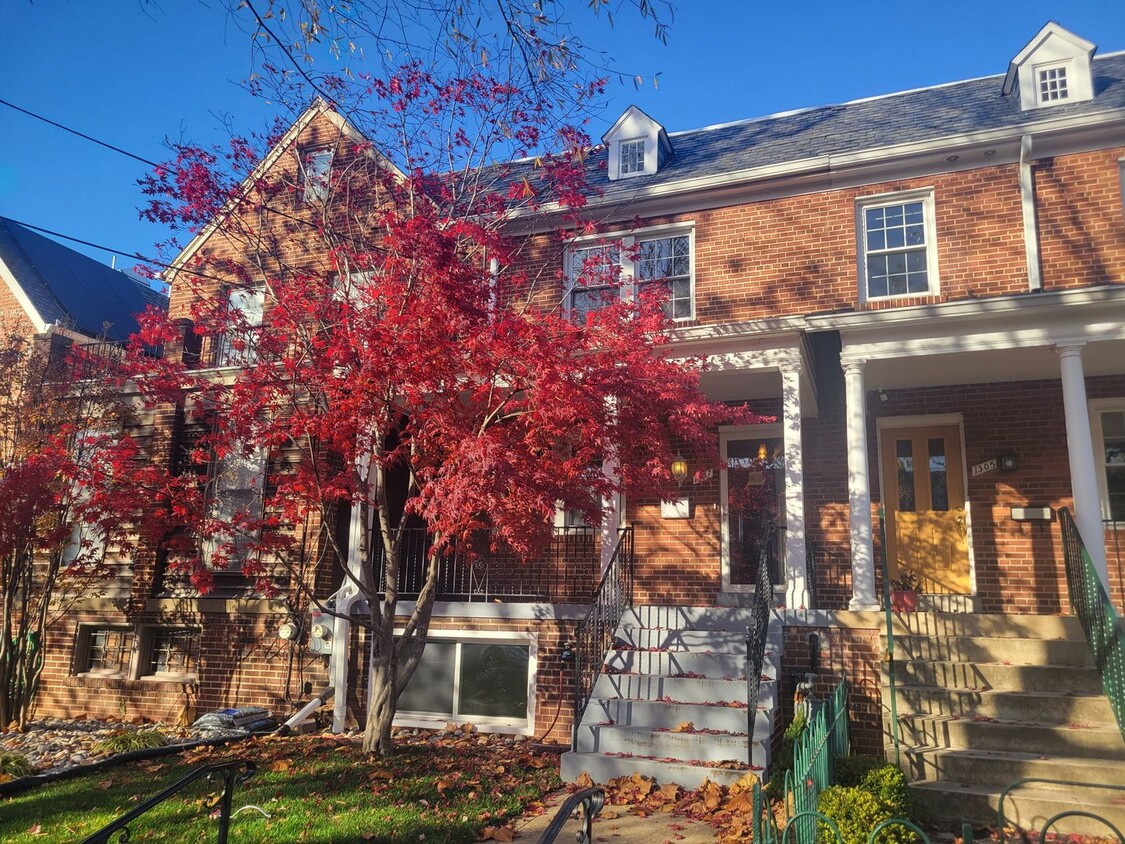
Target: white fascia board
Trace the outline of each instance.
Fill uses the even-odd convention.
[[[748,342],[775,347],[794,347],[799,343],[801,334],[806,328],[806,317],[794,316],[730,323],[701,325],[669,330],[668,337],[672,350],[686,355],[708,354],[710,350],[720,351],[734,347],[745,347]]]
[[[46,332],[47,324],[38,311],[6,263],[0,258],[0,274],[13,296],[22,308],[38,333]]]

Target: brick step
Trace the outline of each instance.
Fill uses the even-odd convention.
[[[1033,691],[1024,692],[999,690],[973,691],[932,686],[898,686],[897,710],[900,715],[915,714],[974,716],[979,715],[1009,720],[1034,720],[1052,724],[1084,723],[1110,725],[1116,722],[1111,707],[1105,695],[1078,695],[1059,692]],[[889,699],[889,688],[883,687],[884,700]]]
[[[592,726],[579,729],[577,750],[581,752],[621,753],[687,762],[698,760],[717,762],[729,760],[748,763],[748,737],[746,733],[714,733],[661,731],[645,726],[610,725]],[[770,740],[769,729],[763,729],[755,738],[755,758],[761,759],[761,747]]]
[[[1086,641],[1079,619],[1075,616],[1043,615],[1016,615],[954,612],[950,613],[893,613],[893,627],[896,638],[900,635],[1007,638],[1026,639],[1061,639]]]
[[[614,697],[672,702],[698,703],[747,702],[747,682],[743,680],[730,680],[666,677],[657,675],[603,674],[597,680],[593,692],[594,696],[609,698]],[[762,681],[760,689],[758,705],[776,706],[776,681]]]
[[[1102,759],[1093,765],[1089,759],[1041,754],[932,747],[922,748],[901,747],[902,766],[912,780],[936,780],[981,785],[1006,786],[1023,778],[1043,778],[1091,784],[1104,784],[1125,786],[1125,759]],[[894,761],[893,745],[886,748],[886,758]]]
[[[1090,695],[1102,693],[1101,679],[1095,669],[1069,666],[1045,665],[1016,666],[999,663],[967,663],[920,660],[905,660],[895,662],[896,682],[903,685],[940,686],[981,691],[996,689],[1012,691],[1037,691],[1041,689]]]
[[[1125,829],[1125,793],[1079,786],[1070,790],[1052,789],[1029,785],[1011,793],[1004,801],[1006,823],[1038,833],[1046,820],[1060,813],[1078,810],[1094,813],[1113,823],[1119,829]],[[998,805],[1002,787],[975,786],[939,781],[924,781],[910,784],[919,815],[924,819],[947,822],[952,818],[977,825],[996,826]],[[1105,825],[1087,817],[1067,817],[1051,828],[1058,833],[1115,837]]]
[[[625,650],[613,650],[607,657],[605,664],[611,673],[615,671],[633,674],[665,675],[671,677],[681,674],[702,675],[707,678],[729,680],[745,679],[747,668],[745,655],[716,652]],[[762,664],[762,673],[774,680],[777,676],[779,659],[776,651],[770,651]]]
[[[959,662],[980,662],[1019,665],[1038,665],[1043,664],[1082,667],[1092,667],[1090,649],[1084,639],[1025,639],[1008,637],[907,635],[895,637],[895,659]],[[886,648],[886,635],[882,639]]]
[[[667,703],[650,700],[614,698],[594,698],[588,706],[583,721],[584,725],[612,722],[616,724],[654,728],[672,729],[685,722],[692,722],[697,729],[706,729],[745,733],[747,729],[747,710],[743,708],[708,706],[696,703]],[[755,734],[771,728],[770,714],[766,708],[759,708],[755,714]]]
[[[746,656],[746,630],[680,629],[653,628],[627,624],[620,627],[616,638],[620,644],[644,650],[660,650],[702,652],[718,652]],[[779,651],[780,641],[767,642],[767,650]]]
[[[660,784],[675,783],[687,789],[698,789],[706,779],[721,785],[731,785],[747,773],[750,769],[731,769],[697,766],[637,757],[622,757],[608,756],[596,753],[581,753],[570,751],[561,756],[561,776],[564,781],[573,782],[584,772],[588,773],[595,782],[604,783],[617,777],[628,776],[635,772],[653,778]]]
[[[1086,758],[1092,760],[1119,760],[1125,758],[1125,748],[1117,725],[1082,727],[1047,725],[1041,723],[975,719],[952,716],[907,715],[900,717],[900,734],[902,742],[916,747],[969,748],[976,750],[1031,752],[1046,755]]]

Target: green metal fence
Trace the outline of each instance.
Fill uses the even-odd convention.
[[[811,719],[807,728],[794,747],[793,768],[785,773],[785,793],[793,814],[785,829],[793,828],[797,844],[811,844],[816,840],[817,820],[815,816],[820,793],[833,783],[833,760],[850,752],[847,710],[847,681],[842,680],[820,710]]]
[[[1102,584],[1069,510],[1063,507],[1058,512],[1062,533],[1068,588],[1072,612],[1078,615],[1092,653],[1093,659],[1123,737],[1125,737],[1125,628]]]

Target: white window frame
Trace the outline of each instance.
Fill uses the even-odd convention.
[[[856,199],[856,210],[855,214],[860,302],[906,300],[935,296],[940,293],[940,280],[938,268],[934,191],[932,186],[920,189],[894,192],[860,197]],[[876,208],[910,204],[918,201],[922,203],[928,289],[924,292],[912,292],[874,296],[870,296],[867,264],[868,251],[867,246],[866,211]],[[879,250],[886,253],[901,250]],[[901,251],[909,251],[906,246]]]
[[[1119,181],[1122,204],[1122,210],[1124,216],[1125,214],[1125,157],[1118,158]]]
[[[253,504],[257,512],[255,518],[261,518],[264,502],[264,488],[266,484],[268,465],[268,456],[265,449],[259,446],[254,446],[246,456],[242,456],[240,447],[236,445],[225,458],[213,457],[211,465],[211,473],[208,479],[207,514],[209,518],[228,518],[227,514],[218,512],[220,507],[225,505],[220,496],[234,492],[252,492]],[[239,472],[236,462],[246,464],[247,470],[243,473],[252,477],[250,486],[222,485],[223,477],[229,477],[231,469]],[[229,537],[208,537],[203,541],[203,559],[209,561],[217,551],[220,544],[232,541]],[[238,572],[242,567],[241,551],[236,551],[223,571]],[[239,541],[235,537],[232,542],[237,546]],[[229,514],[237,511],[237,505]]]
[[[527,706],[526,720],[468,715],[455,715],[451,713],[426,713],[398,710],[394,720],[395,725],[430,729],[449,723],[474,723],[489,732],[519,735],[535,735],[535,687],[538,670],[537,650],[538,646],[538,634],[519,632],[460,630],[430,630],[427,634],[427,641],[442,641],[457,644],[453,668],[454,700],[453,710],[457,710],[460,700],[461,644],[512,644],[528,646]],[[402,629],[395,629],[395,635],[401,635]]]
[[[620,141],[618,147],[618,174],[620,178],[628,178],[643,175],[647,172],[647,142],[644,137],[624,140]],[[639,163],[633,161],[632,154],[639,145],[640,152]],[[635,164],[639,165],[633,169]]]
[[[645,282],[638,282],[636,275],[636,262],[632,256],[637,250],[639,242],[683,236],[688,236],[689,262],[689,281],[690,312],[688,316],[672,317],[672,322],[681,323],[696,319],[696,241],[694,220],[670,225],[650,227],[628,231],[622,230],[599,235],[577,237],[567,243],[564,263],[567,286],[565,293],[565,309],[569,317],[575,313],[572,304],[575,290],[587,289],[577,286],[576,281],[581,268],[576,261],[577,251],[601,245],[617,247],[620,270],[620,297],[629,300],[637,296],[639,287]]]
[[[302,198],[305,203],[324,203],[329,195],[331,174],[334,161],[334,148],[330,146],[315,146],[299,149],[299,169],[302,187]]]
[[[1105,460],[1105,437],[1102,422],[1102,414],[1108,412],[1125,412],[1125,396],[1120,397],[1090,400],[1088,404],[1095,461],[1098,468],[1097,480],[1102,521],[1110,522],[1111,516],[1108,489],[1107,464]],[[1116,526],[1125,527],[1125,519],[1118,518],[1110,523]]]
[[[1073,92],[1073,62],[1068,59],[1061,61],[1055,61],[1038,64],[1033,66],[1033,77],[1035,88],[1035,102],[1040,107],[1046,107],[1070,103],[1074,101]],[[1052,71],[1061,71],[1063,75],[1063,83],[1066,92],[1064,97],[1045,98],[1043,90],[1043,75]]]
[[[215,364],[216,368],[235,368],[251,366],[256,363],[258,357],[254,334],[256,329],[262,325],[265,306],[265,287],[240,287],[230,287],[226,292],[225,307],[231,312],[237,312],[247,324],[246,348],[235,350],[229,341],[237,334],[230,326],[216,337],[216,342],[221,343]]]

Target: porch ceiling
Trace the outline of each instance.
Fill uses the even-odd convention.
[[[782,382],[780,372],[776,370],[758,369],[760,370],[737,370],[709,371],[702,374],[701,385],[706,395],[713,400],[724,401],[735,401],[770,398],[777,398],[781,396]]]

